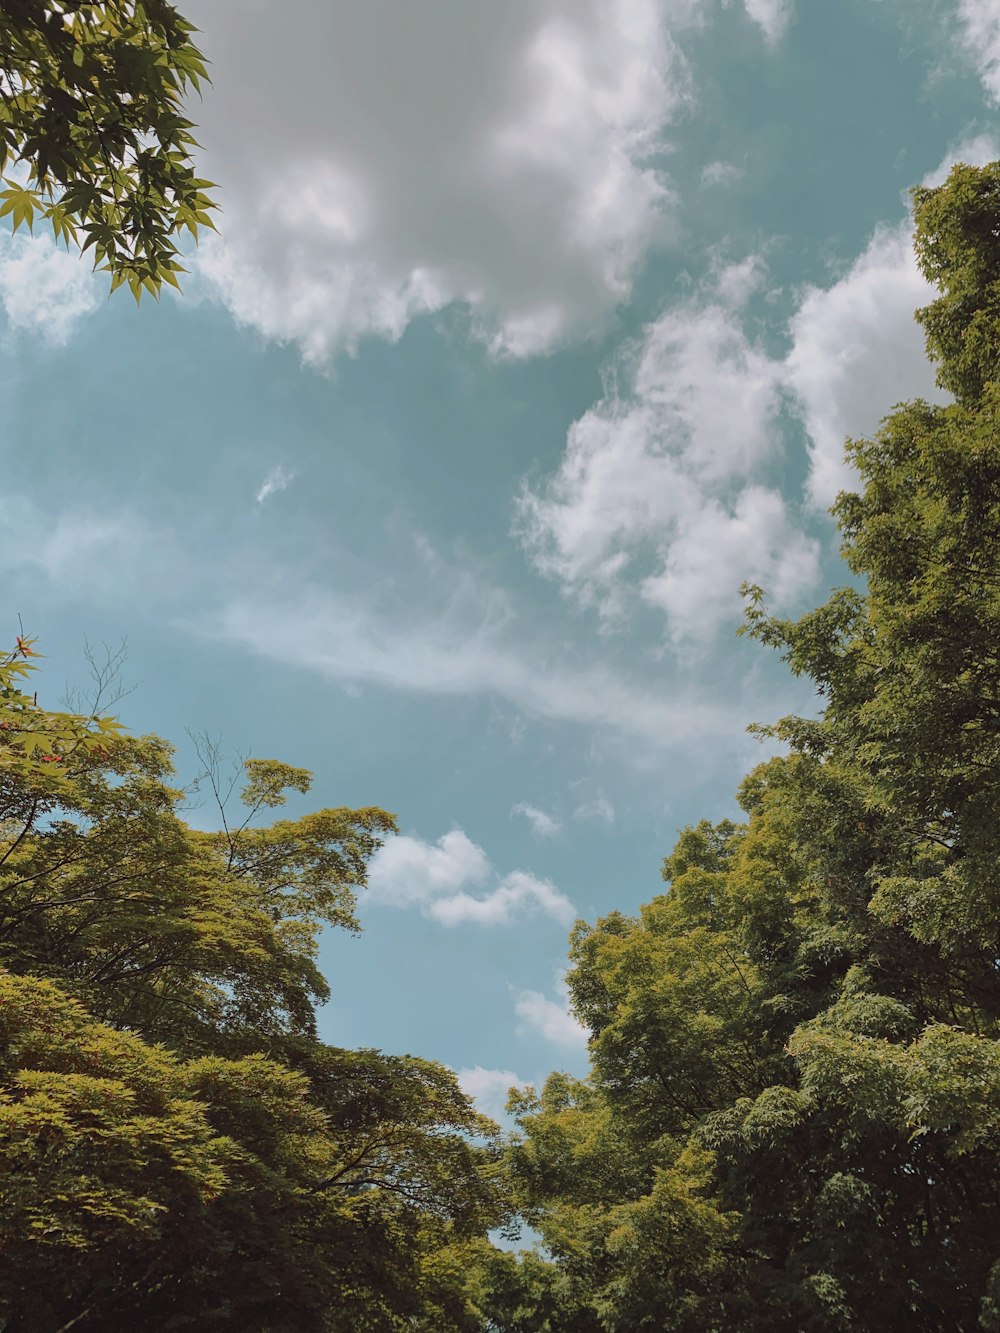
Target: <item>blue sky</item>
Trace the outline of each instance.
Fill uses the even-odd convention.
[[[952,161],[1000,157],[1000,1],[988,0],[516,0],[430,0],[418,7],[383,1],[197,0],[185,10],[201,27],[215,82],[196,108],[207,174],[220,183],[221,234],[194,254],[184,296],[134,309],[44,237],[0,235],[0,365],[5,483],[0,499],[2,605],[11,633],[19,613],[49,659],[42,688],[52,699],[84,675],[83,640],[129,643],[124,721],[178,742],[182,777],[196,766],[184,733],[207,729],[233,749],[312,768],[311,804],[380,805],[397,813],[402,833],[376,860],[359,938],[328,937],[322,951],[334,994],[320,1021],[326,1039],[445,1060],[494,1112],[508,1083],[585,1067],[585,1047],[560,985],[569,925],[613,909],[632,910],[659,890],[659,863],[685,822],[732,815],[735,786],[760,753],[745,724],[813,706],[808,690],[736,633],[742,580],[764,583],[778,608],[804,610],[845,577],[826,507],[843,484],[842,437],[868,432],[898,399],[937,395],[911,311],[928,298],[910,249],[906,188],[942,176]]]

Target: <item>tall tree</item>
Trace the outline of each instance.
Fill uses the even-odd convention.
[[[848,443],[862,485],[835,504],[846,559],[862,588],[840,589],[819,609],[793,622],[769,615],[760,589],[749,588],[746,633],[781,650],[794,672],[812,678],[824,702],[819,718],[788,717],[769,730],[788,750],[750,773],[740,792],[746,823],[688,829],[663,867],[668,889],[632,919],[616,914],[574,934],[570,986],[576,1012],[591,1030],[592,1075],[580,1084],[554,1075],[539,1098],[518,1103],[521,1133],[510,1154],[525,1214],[542,1233],[557,1269],[607,1330],[1000,1329],[1000,705],[1000,165],[957,168],[941,188],[915,191],[916,254],[941,296],[918,314],[953,405],[911,403],[893,412],[873,439]]]

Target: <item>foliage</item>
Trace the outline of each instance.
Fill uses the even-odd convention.
[[[819,718],[789,717],[762,731],[784,742],[786,753],[755,768],[739,791],[746,822],[688,828],[663,866],[668,888],[632,918],[616,913],[573,932],[569,981],[575,1012],[590,1030],[591,1074],[580,1082],[553,1075],[539,1096],[523,1095],[515,1102],[521,1130],[508,1152],[520,1208],[544,1238],[552,1266],[600,1329],[965,1331],[1000,1326],[1000,851],[1000,386],[996,362],[1000,345],[1000,163],[983,169],[959,166],[939,189],[915,191],[917,257],[943,294],[918,315],[953,405],[905,404],[870,439],[848,443],[862,485],[834,506],[856,587],[835,591],[824,606],[794,621],[769,615],[761,589],[749,588],[745,632],[782,652],[793,672],[812,678],[823,704]]]
[[[357,930],[354,907],[371,855],[396,825],[381,809],[328,809],[258,825],[260,813],[281,809],[288,790],[307,793],[312,775],[277,761],[250,759],[241,764],[243,814],[233,818],[210,753],[209,775],[221,800],[221,830],[207,833],[185,823],[167,745],[156,737],[132,738],[106,717],[49,712],[23,688],[35,649],[26,639],[0,665],[0,959],[0,1315],[5,1329],[78,1328],[333,1330],[470,1327],[463,1273],[436,1261],[505,1222],[508,1213],[495,1127],[475,1112],[450,1071],[429,1061],[328,1047],[316,1037],[315,1007],[329,992],[316,964],[316,936],[325,925]]]
[[[50,223],[57,238],[93,252],[95,266],[111,274],[111,291],[126,282],[138,302],[144,290],[158,296],[164,282],[177,288],[180,271],[178,237],[183,230],[196,238],[201,227],[213,229],[211,183],[198,177],[192,162],[192,124],[181,112],[185,92],[198,89],[207,75],[204,59],[192,41],[193,27],[165,0],[0,0],[0,172],[6,171],[0,196],[0,216],[10,216],[15,232],[23,223],[32,229],[36,215]]]

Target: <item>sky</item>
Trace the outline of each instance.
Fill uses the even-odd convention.
[[[737,632],[742,581],[762,584],[780,613],[802,613],[847,579],[828,505],[853,480],[843,461],[843,437],[870,433],[898,400],[940,397],[911,313],[931,295],[911,255],[908,187],[942,180],[953,162],[1000,158],[1000,0],[430,0],[407,6],[395,0],[188,0],[214,80],[190,112],[199,127],[203,173],[219,184],[219,233],[191,254],[183,296],[134,306],[46,236],[0,233],[0,608],[11,639],[19,616],[46,656],[41,702],[86,682],[85,644],[128,645],[122,721],[175,742],[182,781],[198,767],[187,734],[207,731],[233,753],[278,758],[314,771],[314,789],[288,808],[378,805],[396,814],[401,832],[374,859],[358,937],[328,933],[320,953],[334,993],[319,1017],[324,1040],[443,1060],[489,1113],[501,1112],[507,1086],[586,1069],[585,1036],[567,1009],[563,971],[573,921],[636,908],[663,889],[658,868],[684,824],[733,816],[738,782],[764,754],[746,725],[817,707],[809,687]]]

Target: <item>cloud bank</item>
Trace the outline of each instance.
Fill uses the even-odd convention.
[[[415,7],[377,0],[299,6],[294,24],[280,7],[241,0],[197,0],[189,8],[213,63],[213,86],[198,113],[207,172],[225,183],[224,238],[202,248],[198,270],[239,320],[278,340],[297,344],[308,361],[321,362],[369,335],[396,339],[413,317],[459,301],[468,303],[481,335],[498,355],[529,356],[596,327],[629,294],[637,265],[648,248],[665,235],[672,194],[657,154],[664,129],[690,101],[689,76],[673,35],[697,17],[698,4],[638,0],[437,0]],[[261,88],[280,88],[280,96],[262,98]]]

